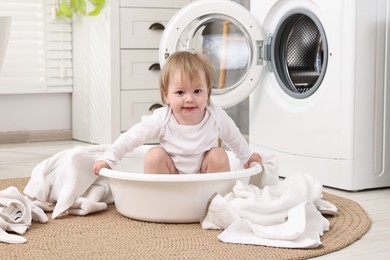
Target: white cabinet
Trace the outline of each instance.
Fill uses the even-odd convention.
[[[141,120],[141,116],[148,113],[150,105],[157,102],[161,103],[158,80],[159,76],[158,49],[161,35],[170,18],[184,5],[192,1],[189,0],[154,0],[150,1],[140,0],[113,0],[107,2],[100,15],[95,17],[87,17],[75,20],[73,26],[74,80],[74,87],[72,101],[72,117],[73,139],[94,143],[111,143],[124,131]]]
[[[158,49],[152,50],[133,49],[131,50],[121,50],[121,90],[131,90],[154,89],[159,89],[159,77],[160,69],[158,61]]]
[[[158,48],[161,36],[165,26],[178,9],[141,8],[122,7],[120,12],[121,16],[121,48]]]
[[[191,2],[188,0],[175,1],[169,0],[142,1],[128,0],[122,0],[120,8],[120,52],[121,66],[120,70],[121,74],[121,101],[120,112],[121,110],[120,130],[125,131],[130,127],[141,120],[142,115],[149,113],[148,108],[155,103],[161,103],[161,98],[159,88],[159,75],[160,71],[158,50],[161,36],[171,17],[185,4]]]
[[[157,103],[161,103],[159,94],[157,95],[155,90],[142,90],[140,91],[126,91],[122,92],[121,97],[121,109],[122,113],[121,120],[121,127],[126,130],[136,123],[140,121],[142,116],[146,114],[152,104]]]

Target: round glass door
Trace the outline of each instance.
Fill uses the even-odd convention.
[[[176,50],[184,50],[192,52],[200,52],[208,56],[211,60],[214,66],[213,85],[213,95],[219,95],[230,91],[239,86],[247,75],[252,58],[251,54],[254,50],[251,49],[250,38],[246,30],[236,21],[229,17],[221,15],[213,15],[200,17],[188,25],[181,35],[177,44]]]
[[[262,35],[258,26],[247,9],[236,3],[222,0],[223,1],[201,1],[192,3],[178,12],[169,23],[163,35],[160,46],[160,63],[162,67],[164,62],[169,56],[169,54],[175,51],[186,51],[202,53],[209,57],[214,66],[212,93],[211,100],[225,108],[237,104],[246,98],[256,85],[261,75],[262,67],[261,63],[258,59],[259,55],[260,42],[262,41]]]

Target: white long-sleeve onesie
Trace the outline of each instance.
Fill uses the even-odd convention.
[[[110,167],[114,167],[118,161],[124,157],[126,153],[131,152],[137,147],[152,139],[158,139],[161,145],[171,157],[179,173],[199,173],[204,153],[217,145],[218,137],[232,150],[240,161],[242,165],[248,161],[252,153],[246,141],[233,121],[222,108],[212,104],[206,107],[206,111],[204,119],[198,125],[181,125],[175,119],[169,106],[156,109],[153,114],[132,127],[121,135],[106,151],[98,160],[102,160],[108,163]]]

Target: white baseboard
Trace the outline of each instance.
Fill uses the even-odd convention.
[[[0,144],[15,143],[41,142],[48,141],[53,141],[72,140],[72,129],[62,129],[60,130],[35,131],[16,131],[4,132],[0,132]]]

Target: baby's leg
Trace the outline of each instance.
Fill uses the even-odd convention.
[[[164,148],[158,146],[150,149],[147,153],[145,157],[144,164],[144,172],[147,173],[165,173],[178,174],[178,172],[170,156],[165,150]]]
[[[230,167],[228,155],[224,149],[220,147],[214,147],[206,153],[202,162],[201,169],[200,173],[208,173],[221,172],[230,171]]]

